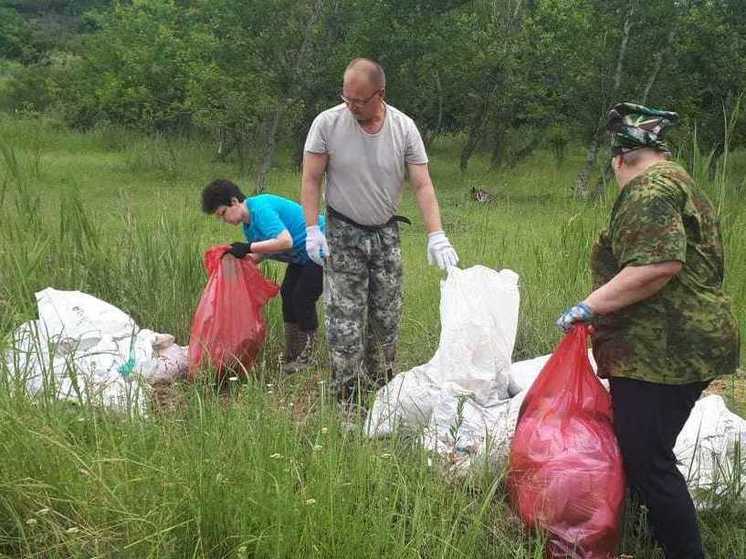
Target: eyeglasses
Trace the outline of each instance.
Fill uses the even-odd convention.
[[[371,94],[368,98],[364,99],[358,99],[352,98],[345,96],[341,91],[339,95],[341,100],[345,103],[349,105],[360,107],[365,105],[371,101],[376,95],[383,91],[382,89],[378,89]]]

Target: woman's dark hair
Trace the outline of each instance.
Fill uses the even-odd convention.
[[[231,181],[226,179],[216,179],[207,185],[202,192],[202,211],[207,214],[213,214],[221,205],[230,206],[232,198],[236,198],[239,202],[243,202],[246,197],[241,191],[238,186]]]

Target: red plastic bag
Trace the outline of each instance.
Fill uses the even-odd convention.
[[[619,540],[625,485],[621,453],[613,428],[610,396],[592,370],[587,353],[587,326],[579,325],[566,335],[529,390],[522,405],[511,449],[508,479],[508,488],[513,505],[527,527],[544,531],[548,534],[547,556],[552,558],[603,559],[614,557]]]
[[[189,370],[188,374],[190,381],[195,379],[201,366],[213,366],[221,376],[227,368],[239,373],[250,368],[266,338],[266,322],[263,315],[263,308],[267,301],[278,294],[279,287],[264,277],[256,265],[249,258],[237,259],[230,255],[223,257],[230,248],[227,244],[208,248],[203,257],[203,263],[208,273],[209,278],[193,318],[188,353]]]

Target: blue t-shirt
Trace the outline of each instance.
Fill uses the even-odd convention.
[[[258,242],[277,238],[286,229],[291,235],[293,242],[293,247],[290,251],[266,254],[267,257],[284,262],[298,264],[307,264],[310,260],[305,249],[306,237],[306,223],[302,206],[293,200],[270,194],[262,194],[245,199],[245,203],[250,215],[250,223],[243,225],[244,234],[248,242]],[[325,216],[319,216],[319,225],[322,231],[325,231]]]

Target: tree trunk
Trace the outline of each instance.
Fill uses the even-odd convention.
[[[491,168],[496,169],[502,165],[504,160],[504,143],[505,131],[502,126],[498,125],[494,131],[491,161]]]
[[[245,174],[247,166],[246,163],[246,154],[245,143],[244,138],[241,132],[236,132],[235,139],[235,146],[237,153],[238,157],[239,171],[239,176],[243,177]]]
[[[469,160],[476,149],[482,137],[482,126],[474,127],[469,129],[467,140],[461,151],[460,158],[460,168],[461,172],[465,172],[467,169]]]
[[[650,75],[641,99],[641,104],[646,104],[651,90],[660,72],[665,56],[673,43],[676,32],[675,26],[669,32],[666,43],[662,50],[657,53],[655,59],[655,64],[653,70]]]
[[[267,132],[265,136],[263,156],[255,180],[255,194],[260,194],[266,190],[267,182],[267,177],[272,164],[276,143],[276,135],[284,108],[284,103],[275,109],[269,122],[266,127]]]
[[[604,166],[601,175],[597,181],[596,186],[594,190],[591,194],[591,197],[594,199],[600,198],[603,194],[605,190],[606,185],[610,183],[613,178],[613,171],[610,159]]]
[[[586,160],[583,168],[576,178],[575,191],[575,196],[580,199],[586,199],[589,197],[588,192],[588,184],[589,178],[595,163],[599,147],[599,140],[598,127],[595,132],[586,156]]]
[[[482,101],[481,111],[472,118],[472,125],[468,129],[468,137],[460,156],[460,168],[461,172],[465,172],[467,168],[469,160],[475,151],[483,137],[489,114],[491,104],[497,90],[495,85]]]
[[[313,10],[305,26],[302,44],[290,73],[290,82],[296,84],[291,90],[287,98],[279,100],[270,119],[265,138],[263,156],[255,181],[255,193],[261,193],[266,189],[267,177],[272,164],[276,145],[276,137],[282,117],[297,95],[300,79],[300,72],[306,60],[310,46],[312,32],[314,25],[318,22],[325,0],[316,0]]]
[[[535,134],[533,138],[524,146],[517,151],[512,158],[510,162],[510,166],[514,167],[517,163],[531,155],[540,144],[542,138],[540,134]]]
[[[436,69],[434,72],[434,78],[438,103],[438,111],[435,126],[426,130],[423,136],[423,142],[426,148],[428,148],[434,137],[440,130],[442,125],[443,109],[443,98],[442,87],[439,75]]]
[[[310,125],[316,115],[314,108],[319,97],[314,93],[312,97],[306,99],[303,115],[296,121],[292,134],[293,160],[298,170],[302,169],[306,136]]]
[[[672,28],[669,32],[665,45],[655,56],[655,64],[644,89],[640,102],[641,104],[645,105],[662,67],[663,62],[675,38],[676,29]],[[603,168],[602,175],[596,182],[596,187],[591,195],[594,199],[602,196],[604,192],[606,185],[610,183],[613,178],[613,169],[609,160]]]
[[[218,132],[218,145],[216,150],[215,161],[223,162],[226,161],[231,154],[237,147],[239,143],[239,134],[234,130],[228,129],[224,127],[219,127]]]
[[[595,128],[590,146],[587,153],[585,164],[581,171],[577,176],[574,190],[576,198],[586,200],[590,198],[591,194],[590,190],[589,179],[595,164],[603,134],[605,119],[605,115],[602,114]],[[620,89],[623,66],[632,26],[632,18],[635,11],[631,1],[629,4],[629,8],[626,14],[623,30],[623,35],[620,44],[614,76],[613,86],[610,95],[611,99],[615,99]]]

